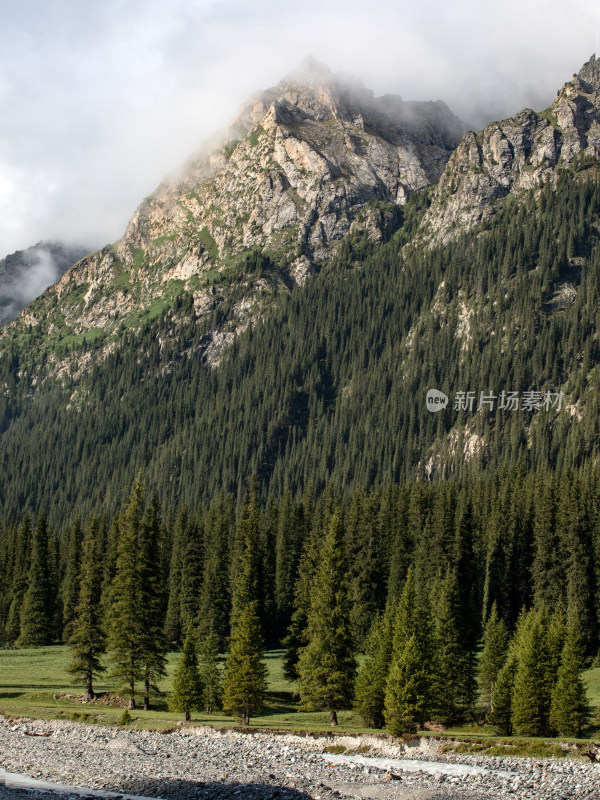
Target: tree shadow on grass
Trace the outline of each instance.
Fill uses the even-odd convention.
[[[73,693],[75,690],[73,684],[64,684],[66,685],[54,684],[50,685],[46,684],[8,684],[2,683],[2,690],[9,689],[20,690],[21,692],[39,690],[44,691],[50,694],[57,692],[57,690],[69,690]]]
[[[298,709],[298,704],[291,692],[274,692],[272,691],[267,694],[266,702],[259,715],[261,717],[279,714],[296,712]]]

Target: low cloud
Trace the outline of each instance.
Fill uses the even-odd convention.
[[[373,0],[368,4],[354,0],[309,0],[297,5],[266,0],[251,4],[237,0],[119,0],[83,4],[73,0],[55,4],[4,4],[0,49],[0,256],[44,238],[89,242],[98,247],[119,237],[140,200],[197,148],[203,139],[228,122],[237,107],[251,94],[275,83],[310,53],[336,71],[354,74],[378,94],[399,93],[406,99],[441,99],[474,127],[515,113],[522,107],[546,108],[556,91],[595,50],[600,29],[600,10],[595,1],[509,0],[502,4],[479,4],[471,0],[407,2]]]
[[[47,287],[56,281],[59,276],[59,269],[52,255],[47,249],[37,248],[23,255],[23,259],[20,265],[12,274],[4,275],[0,274],[0,325],[3,325],[15,318],[26,305],[41,294]]]

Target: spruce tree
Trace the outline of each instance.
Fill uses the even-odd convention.
[[[294,681],[298,679],[298,663],[300,650],[307,644],[307,627],[311,601],[313,580],[317,569],[320,536],[320,532],[315,525],[310,531],[303,548],[299,563],[298,575],[294,587],[294,606],[289,627],[286,635],[283,640],[285,650],[283,658],[283,672],[287,680]]]
[[[438,711],[446,721],[452,721],[464,716],[472,701],[472,693],[470,685],[470,674],[471,664],[470,651],[462,627],[462,611],[458,580],[455,570],[450,570],[444,579],[434,582],[432,592],[432,602],[435,644],[438,670],[443,677],[437,702]]]
[[[332,726],[337,725],[337,710],[351,707],[356,673],[356,665],[351,630],[350,607],[347,582],[347,565],[344,550],[344,532],[340,510],[336,510],[329,523],[328,530],[319,555],[319,564],[313,587],[307,629],[307,645],[300,650],[298,665],[299,681],[299,690],[302,706],[310,708],[320,708],[329,711]]]
[[[205,537],[203,575],[200,589],[198,617],[196,623],[197,632],[200,638],[208,636],[214,631],[218,636],[218,647],[224,647],[228,633],[230,610],[230,600],[228,539],[230,531],[233,527],[233,503],[231,497],[221,495],[216,503],[208,510],[204,525]]]
[[[227,657],[223,681],[223,697],[222,704],[224,713],[240,717],[244,725],[249,725],[250,718],[263,707],[267,688],[267,667],[262,663],[263,651],[263,642],[259,616],[257,611],[258,601],[251,601],[240,607],[236,616],[236,623],[232,631],[230,649]]]
[[[64,575],[62,581],[60,594],[62,606],[63,641],[68,642],[71,634],[71,629],[79,594],[79,583],[82,537],[82,527],[80,518],[76,517],[68,532]]]
[[[507,657],[497,676],[492,693],[490,713],[488,719],[499,734],[510,736],[513,731],[513,697],[517,660],[515,654],[510,649]]]
[[[267,670],[262,661],[264,645],[259,612],[258,585],[258,526],[257,521],[258,509],[255,487],[245,501],[238,533],[241,540],[241,548],[237,562],[237,567],[232,573],[234,580],[234,592],[232,600],[230,649],[226,661],[223,682],[223,709],[225,713],[241,717],[244,725],[248,725],[250,719],[263,705],[267,687],[266,678]]]
[[[479,587],[481,571],[477,564],[475,549],[475,540],[478,526],[471,495],[463,490],[458,503],[454,559],[454,565],[456,572],[456,585],[459,597],[460,611],[455,617],[460,638],[463,646],[464,668],[463,682],[465,707],[473,706],[476,693],[476,652],[481,633],[481,624]]]
[[[279,505],[275,549],[275,585],[274,590],[278,633],[283,636],[289,624],[293,608],[294,588],[294,580],[297,570],[300,552],[302,526],[301,507],[297,508],[292,499],[290,492],[287,488]]]
[[[568,626],[566,613],[564,604],[560,600],[556,605],[549,622],[547,629],[548,669],[548,680],[551,687],[555,683],[560,665],[564,646],[567,638]],[[574,623],[575,627],[579,630],[577,618],[571,618],[570,622]]]
[[[202,510],[200,509],[194,515],[189,517],[186,532],[186,537],[181,556],[181,570],[179,592],[179,615],[181,627],[184,632],[190,624],[194,624],[199,611],[199,601],[201,589],[204,558],[203,545]]]
[[[355,710],[359,713],[367,727],[382,728],[385,722],[384,713],[386,685],[392,656],[393,626],[393,612],[391,605],[386,608],[385,614],[376,617],[368,637],[366,647],[366,657],[357,675],[354,705]]]
[[[387,680],[385,699],[385,714],[386,726],[392,734],[397,735],[407,732],[415,732],[424,722],[432,709],[432,692],[431,669],[427,651],[423,648],[423,640],[414,632],[405,643],[400,652],[395,653]]]
[[[346,527],[346,548],[349,570],[348,582],[351,607],[352,634],[357,649],[363,650],[373,620],[385,597],[385,585],[381,578],[382,569],[380,537],[377,522],[377,501],[373,495],[367,496],[363,489],[354,493],[348,515]]]
[[[176,517],[172,537],[171,553],[168,586],[168,601],[165,624],[165,635],[169,643],[173,645],[181,643],[185,630],[185,626],[182,630],[181,609],[181,591],[183,562],[189,536],[189,528],[191,524],[188,509],[184,506],[179,508]]]
[[[409,569],[396,611],[394,623],[392,659],[385,692],[385,715],[386,725],[394,734],[413,731],[421,725],[435,708],[439,682],[430,610],[424,592],[418,601],[413,570]]]
[[[21,610],[19,647],[38,647],[50,644],[53,613],[50,575],[49,570],[49,538],[47,521],[45,513],[41,512],[38,518],[34,533],[30,567],[28,573],[28,587],[25,593]]]
[[[163,597],[164,591],[162,579],[162,534],[160,521],[158,500],[155,496],[150,503],[140,530],[138,579],[139,585],[139,624],[141,632],[140,653],[142,665],[144,686],[144,710],[150,710],[150,691],[158,692],[157,682],[166,675],[166,644],[163,632]]]
[[[184,643],[173,677],[173,689],[168,702],[170,711],[184,713],[186,721],[190,721],[192,711],[201,710],[203,688],[198,669],[197,653],[192,630],[189,627]]]
[[[12,581],[5,630],[5,637],[8,644],[12,644],[19,638],[21,625],[21,612],[23,600],[28,586],[27,579],[29,571],[32,530],[32,526],[30,514],[26,512],[17,530],[13,560],[13,568]]]
[[[258,485],[254,476],[249,493],[244,497],[236,530],[231,569],[232,593],[232,604],[230,624],[233,630],[236,624],[237,617],[248,602],[256,602],[257,613],[261,616],[260,563],[260,509],[258,499]]]
[[[71,652],[71,660],[66,669],[76,681],[83,681],[85,685],[85,697],[88,702],[94,699],[93,678],[100,675],[106,670],[100,658],[105,652],[105,636],[102,624],[100,602],[102,577],[97,549],[98,520],[92,518],[88,525],[87,534],[83,544],[81,568],[78,578],[79,590],[77,602],[75,606],[68,645]]]
[[[496,601],[492,605],[490,614],[485,626],[483,638],[483,646],[478,665],[478,679],[483,707],[489,712],[492,706],[492,699],[496,682],[499,674],[507,658],[509,642],[509,633],[503,619],[498,616]]]
[[[533,610],[521,616],[515,636],[515,642],[517,661],[512,702],[512,720],[516,734],[527,736],[536,736],[547,735],[549,731],[549,718],[551,691],[550,661],[548,649],[546,624],[541,612]]]
[[[119,520],[119,535],[116,571],[111,587],[111,601],[109,619],[107,620],[108,648],[113,666],[109,676],[125,683],[129,694],[129,709],[136,709],[135,692],[135,681],[145,679],[144,662],[144,637],[143,620],[140,604],[141,598],[140,575],[138,562],[143,510],[143,488],[139,477],[133,487],[128,503]]]
[[[552,690],[552,695],[550,713],[550,725],[559,735],[573,737],[581,737],[583,726],[587,723],[589,718],[587,697],[581,674],[583,663],[582,653],[584,652],[583,637],[578,625],[572,624],[569,629],[562,653],[556,681]]]

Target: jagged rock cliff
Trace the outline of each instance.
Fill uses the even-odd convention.
[[[600,61],[593,56],[575,76],[561,88],[551,106],[539,114],[527,108],[512,118],[492,124],[479,133],[467,132],[444,170],[421,229],[421,236],[433,243],[445,242],[494,213],[500,200],[512,192],[538,186],[548,181],[554,181],[560,168],[573,166],[578,159],[600,155]]]
[[[193,294],[197,315],[214,308],[227,293],[227,280],[243,281],[243,257],[256,249],[268,255],[273,268],[265,279],[247,281],[247,298],[236,308],[241,322],[252,313],[253,299],[303,281],[315,263],[329,259],[339,243],[356,225],[366,230],[375,241],[386,237],[395,225],[396,209],[413,193],[437,181],[466,127],[440,102],[406,102],[396,95],[377,98],[361,84],[335,76],[326,68],[313,62],[244,106],[228,131],[202,150],[176,175],[169,178],[136,211],[121,241],[88,258],[64,276],[51,292],[60,302],[67,335],[79,335],[92,328],[106,332],[131,319],[159,313],[183,290]],[[25,322],[36,326],[48,312],[48,304],[41,303],[27,310]]]
[[[139,207],[119,247],[119,255],[126,260],[133,248],[148,248],[157,237],[172,236],[169,256],[172,261],[185,249],[188,257],[178,271],[186,273],[203,268],[208,260],[223,266],[230,255],[256,246],[273,253],[289,266],[299,249],[311,259],[327,259],[332,245],[342,239],[356,221],[369,215],[368,203],[403,204],[411,193],[436,182],[465,128],[443,103],[408,103],[395,96],[376,98],[360,84],[337,79],[325,68],[313,63],[306,72],[292,75],[243,108],[222,149],[192,160],[180,179],[165,184]],[[204,238],[189,252],[190,235],[206,229]]]

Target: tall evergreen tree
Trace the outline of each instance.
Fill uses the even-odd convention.
[[[218,665],[219,645],[219,636],[215,630],[210,630],[203,638],[199,650],[198,669],[203,690],[203,703],[206,713],[211,713],[220,708],[222,704],[222,696],[223,692],[221,672]]]
[[[150,691],[158,691],[157,682],[166,675],[166,644],[163,632],[163,597],[164,591],[162,579],[162,534],[158,501],[155,495],[150,503],[140,529],[138,581],[139,585],[139,626],[141,631],[140,654],[142,664],[144,687],[144,710],[150,709]]]
[[[165,624],[165,636],[170,643],[176,644],[181,642],[186,629],[183,624],[181,610],[182,606],[181,599],[182,584],[185,580],[184,569],[184,561],[190,537],[190,529],[193,524],[187,507],[182,506],[178,511],[175,521],[172,539],[170,566],[168,586],[168,603]]]
[[[469,644],[464,635],[461,600],[458,577],[455,570],[450,570],[443,579],[439,579],[433,583],[432,600],[434,631],[438,670],[443,679],[441,685],[437,705],[442,717],[449,721],[462,718],[473,702],[473,693],[471,685],[472,658]]]
[[[254,484],[243,506],[238,535],[242,542],[234,575],[234,591],[232,600],[230,649],[227,657],[223,681],[223,709],[225,713],[240,716],[244,725],[248,725],[250,719],[263,705],[266,692],[266,667],[262,662],[264,644],[260,621],[258,591],[258,511],[257,488]]]
[[[517,661],[512,702],[512,721],[517,734],[528,736],[548,735],[551,689],[550,661],[548,649],[546,624],[542,612],[532,610],[521,616],[515,636],[515,642]]]
[[[178,594],[179,606],[179,618],[182,632],[187,630],[188,626],[196,622],[198,614],[204,563],[204,557],[203,538],[204,538],[202,509],[199,509],[195,514],[188,517],[185,532],[185,539],[183,543],[181,555],[181,570]]]
[[[140,575],[138,564],[143,512],[143,488],[139,476],[135,482],[128,502],[119,520],[119,535],[116,571],[111,588],[111,602],[109,619],[107,620],[108,648],[113,666],[109,677],[125,682],[129,695],[129,709],[136,708],[135,689],[136,680],[145,680],[144,659],[144,636],[143,619],[140,606],[141,598]]]
[[[422,725],[428,716],[435,708],[438,683],[438,676],[430,611],[425,592],[420,593],[419,600],[413,570],[409,569],[396,612],[394,625],[392,658],[385,691],[385,715],[386,725],[392,733],[415,731],[418,725]]]
[[[294,581],[297,571],[301,550],[303,529],[302,507],[297,507],[293,501],[289,489],[286,489],[279,505],[275,553],[275,598],[277,621],[277,629],[280,637],[283,637],[290,622],[293,609],[294,589]]]
[[[202,703],[202,685],[198,669],[197,656],[193,633],[190,627],[186,636],[182,650],[173,677],[173,690],[169,698],[169,707],[171,711],[184,713],[186,721],[190,721],[192,711],[200,710]]]
[[[205,539],[203,573],[198,603],[199,607],[196,628],[201,639],[216,633],[218,637],[218,647],[224,648],[228,633],[231,604],[229,578],[229,553],[228,546],[229,534],[234,525],[232,497],[221,495],[217,501],[207,512],[204,525]]]
[[[490,713],[488,718],[499,734],[511,736],[513,731],[513,700],[517,659],[513,649],[509,647],[509,652],[505,661],[499,672],[493,688]]]
[[[471,495],[463,489],[463,497],[459,496],[454,555],[458,595],[461,609],[457,619],[460,636],[463,642],[464,664],[464,689],[466,705],[470,707],[474,701],[476,690],[476,655],[481,627],[481,597],[480,593],[481,571],[478,567],[476,555],[476,534],[478,530],[478,521],[474,510]]]
[[[101,593],[101,574],[97,540],[99,525],[98,519],[92,518],[88,523],[86,537],[83,543],[83,548],[80,572],[78,578],[79,592],[74,612],[68,644],[71,654],[71,660],[66,669],[73,676],[74,680],[85,682],[85,699],[89,701],[94,700],[93,679],[107,670],[101,659],[106,649],[106,639],[103,627],[100,603]]]
[[[386,609],[384,614],[376,617],[373,623],[366,645],[366,657],[361,666],[357,676],[356,685],[354,707],[368,727],[382,728],[385,722],[384,714],[385,700],[385,693],[392,655],[393,627],[393,610],[390,604]]]
[[[552,691],[550,714],[550,725],[559,735],[573,737],[581,737],[582,729],[589,719],[588,702],[585,687],[581,675],[583,663],[582,655],[585,651],[581,630],[578,624],[572,623],[569,628],[561,656],[561,660],[556,679]]]
[[[18,641],[19,647],[37,647],[50,644],[51,638],[53,611],[51,581],[49,570],[49,535],[46,514],[42,511],[38,517],[36,526],[33,536],[31,563],[27,576],[28,586],[23,599],[20,624],[20,635]]]
[[[381,545],[378,527],[377,500],[374,495],[367,496],[364,491],[357,491],[353,495],[349,511],[346,538],[346,551],[349,568],[349,588],[351,607],[352,635],[358,649],[363,650],[374,616],[383,605],[387,587],[382,576]]]
[[[287,634],[282,641],[285,648],[283,659],[283,671],[286,678],[291,681],[297,680],[299,676],[298,669],[299,652],[307,644],[307,630],[311,601],[314,576],[317,570],[320,536],[320,529],[315,525],[310,530],[304,545],[299,563],[298,574],[294,587],[294,608]]]
[[[395,653],[388,676],[385,699],[385,713],[386,725],[392,734],[398,735],[408,732],[415,732],[424,722],[432,709],[433,701],[431,666],[422,639],[413,633],[399,652]]]
[[[256,611],[261,615],[261,604],[260,575],[261,571],[260,554],[260,509],[258,497],[258,485],[254,476],[250,490],[243,500],[237,527],[231,573],[232,587],[232,606],[230,623],[233,630],[236,624],[237,616],[249,602],[256,602]]]
[[[337,726],[337,711],[351,706],[356,674],[356,665],[351,630],[350,607],[347,583],[347,565],[344,550],[344,530],[339,509],[332,516],[319,556],[319,564],[313,587],[307,629],[307,644],[300,652],[298,665],[300,698],[304,707],[321,708],[329,711],[331,724]]]
[[[258,603],[255,599],[238,607],[235,624],[232,629],[231,642],[226,662],[223,683],[223,696],[222,705],[225,713],[241,717],[243,725],[249,725],[250,718],[263,707],[267,688],[267,668],[262,662],[263,644],[260,620],[257,610]]]
[[[494,602],[484,629],[483,646],[478,665],[478,678],[482,702],[487,712],[491,712],[494,689],[500,672],[508,656],[509,638],[508,631],[503,619],[498,616],[496,603]]]
[[[63,641],[68,641],[71,633],[71,626],[74,616],[79,594],[79,580],[81,556],[81,547],[83,538],[81,520],[77,516],[68,530],[64,575],[62,581],[60,596],[62,608]]]
[[[27,590],[30,561],[29,553],[31,549],[32,525],[30,516],[27,511],[17,529],[12,568],[12,581],[5,630],[5,636],[8,643],[12,644],[19,638],[21,627],[21,613],[23,598]]]

